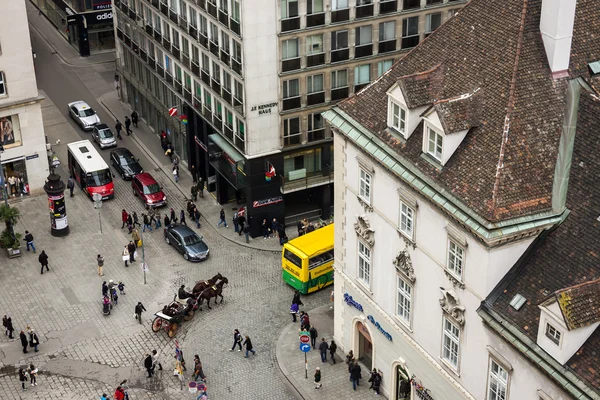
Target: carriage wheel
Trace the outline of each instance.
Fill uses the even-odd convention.
[[[160,318],[156,317],[153,322],[152,324],[152,328],[153,332],[158,332],[161,328],[162,324],[162,320]]]
[[[190,310],[187,315],[184,316],[184,321],[188,321],[192,320],[192,319],[194,316],[194,310]]]
[[[168,337],[170,338],[174,337],[178,329],[178,324],[174,323],[172,323],[169,331],[168,332]]]

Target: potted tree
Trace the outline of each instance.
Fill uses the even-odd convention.
[[[18,209],[5,204],[1,204],[0,207],[0,221],[5,222],[5,228],[0,235],[0,246],[7,249],[9,258],[13,258],[21,256],[21,243],[22,235],[14,232],[14,227],[20,217],[20,213]]]

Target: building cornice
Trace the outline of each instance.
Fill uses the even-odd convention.
[[[542,231],[563,221],[566,216],[566,209],[559,212],[548,211],[512,219],[495,222],[490,222],[479,215],[467,206],[447,190],[413,166],[410,162],[395,151],[387,144],[362,126],[337,106],[322,114],[330,124],[335,132],[343,136],[350,141],[363,152],[393,174],[404,183],[462,226],[490,248],[528,237],[536,236]]]
[[[573,372],[556,361],[527,336],[521,332],[513,325],[496,312],[484,301],[477,311],[478,315],[482,318],[483,323],[511,345],[525,358],[537,368],[544,373],[560,387],[571,395],[576,399],[583,400],[600,400],[600,395],[591,388]]]
[[[0,112],[5,110],[28,106],[42,102],[46,98],[42,93],[38,92],[38,96],[34,97],[23,99],[17,101],[0,104]]]

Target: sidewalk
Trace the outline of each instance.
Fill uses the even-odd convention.
[[[202,215],[203,223],[209,225],[225,238],[239,245],[251,248],[279,253],[281,249],[278,239],[274,237],[265,240],[260,236],[250,239],[250,243],[246,244],[244,235],[239,235],[234,232],[232,219],[233,213],[243,205],[232,203],[221,205],[216,201],[215,197],[205,190],[203,198],[198,198],[196,202]],[[184,165],[180,165],[180,172],[179,181],[175,184],[172,172],[172,165],[168,157],[164,155],[160,142],[159,135],[155,133],[146,125],[144,121],[140,120],[137,128],[132,126],[133,134],[130,136],[133,140],[177,187],[184,198],[189,199],[191,195],[192,176]],[[113,90],[105,95],[100,97],[99,101],[113,117],[122,119],[126,115],[130,115],[132,111],[128,104],[118,99],[117,92]],[[228,226],[217,228],[221,207],[225,210]],[[286,230],[289,238],[295,238],[297,234],[295,226],[288,226]]]
[[[115,51],[107,51],[85,57],[81,57],[76,49],[58,32],[56,27],[47,19],[45,15],[40,13],[37,6],[28,0],[26,2],[27,16],[30,27],[36,30],[48,43],[55,51],[56,53],[66,64],[77,67],[85,67],[90,65],[115,62]],[[32,48],[35,53],[36,44],[32,42]]]
[[[305,378],[305,370],[304,355],[299,349],[299,341],[298,332],[300,325],[299,320],[295,323],[291,322],[282,332],[276,344],[276,356],[278,365],[283,374],[290,383],[304,399],[349,400],[378,399],[384,398],[383,394],[378,397],[373,390],[369,390],[370,383],[367,382],[370,376],[368,368],[361,364],[363,378],[360,382],[360,385],[355,392],[349,379],[349,375],[345,361],[345,354],[339,343],[336,355],[336,364],[332,363],[329,353],[327,362],[322,364],[318,348],[307,353],[308,369],[308,378]],[[317,347],[324,336],[329,345],[333,337],[334,323],[333,315],[334,311],[331,303],[312,310],[308,312],[311,324],[318,330]],[[315,367],[320,367],[322,376],[322,385],[321,389],[315,389],[314,380]]]

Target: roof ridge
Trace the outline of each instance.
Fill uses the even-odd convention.
[[[438,63],[431,68],[427,70],[418,72],[412,74],[406,75],[401,76],[397,78],[396,82],[406,79],[413,78],[430,74],[436,71],[442,64]]]
[[[587,285],[591,285],[600,283],[600,278],[593,280],[584,282],[574,285],[556,290],[553,294],[556,295],[568,291],[568,290],[577,289]]]
[[[523,5],[521,13],[521,18],[518,37],[512,76],[511,80],[506,114],[503,129],[499,157],[496,169],[495,179],[492,194],[491,205],[490,203],[489,212],[490,216],[493,216],[496,210],[501,175],[504,167],[504,163],[505,149],[508,139],[510,128],[511,117],[514,110],[516,84],[518,69],[523,43],[525,21],[527,14],[528,0],[523,0]]]

